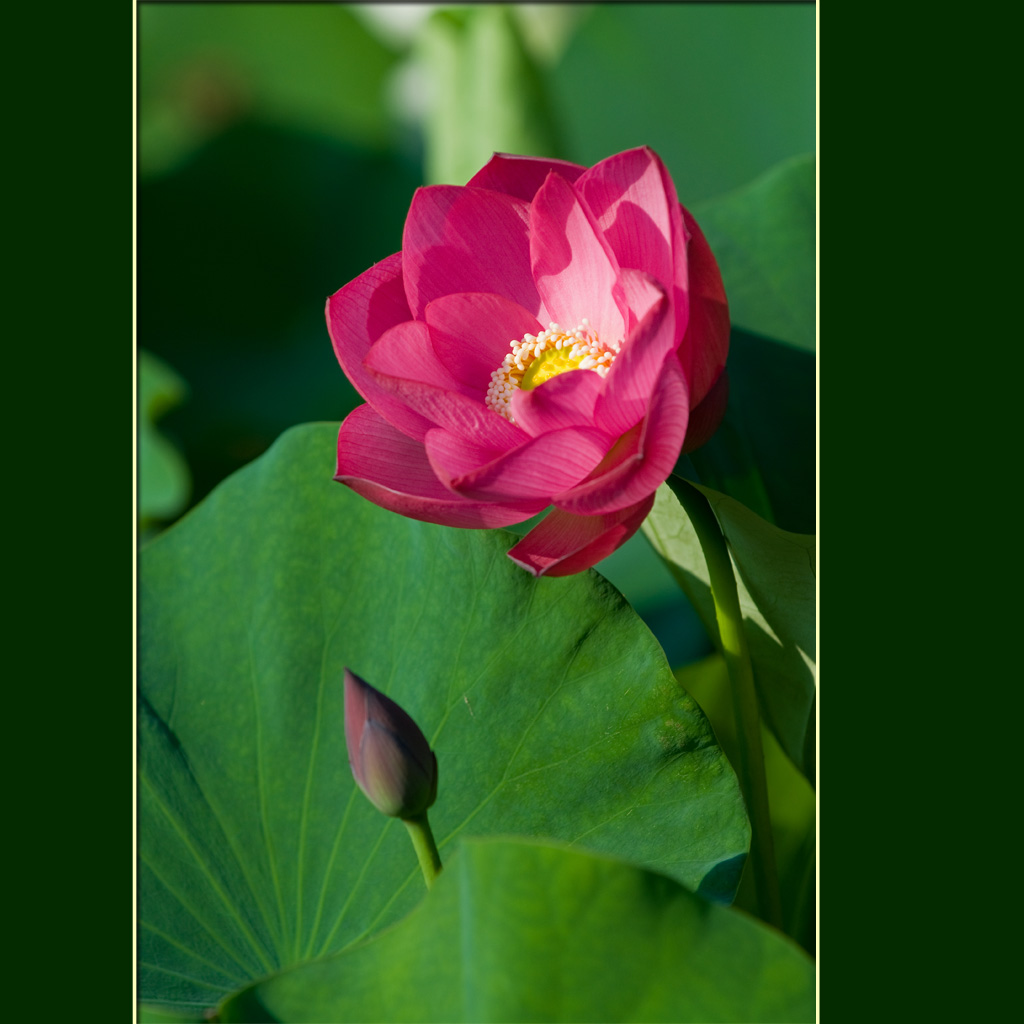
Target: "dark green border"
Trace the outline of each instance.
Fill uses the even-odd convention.
[[[132,8],[127,4],[12,9],[6,35],[9,67],[5,142],[7,250],[4,330],[6,610],[5,732],[7,750],[5,836],[14,867],[8,873],[12,920],[17,920],[18,968],[4,1008],[9,1019],[80,1015],[81,1005],[103,1006],[128,1021],[132,959],[133,510],[132,485]]]

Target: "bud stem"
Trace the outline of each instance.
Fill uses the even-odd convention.
[[[416,817],[402,820],[408,831],[417,855],[428,889],[432,886],[442,869],[441,859],[430,828],[426,812]]]

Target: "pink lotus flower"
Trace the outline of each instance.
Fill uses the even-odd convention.
[[[632,536],[652,507],[655,490],[671,471],[680,453],[702,445],[719,425],[727,397],[728,308],[717,264],[696,222],[678,202],[672,180],[655,152],[644,147],[615,155],[588,169],[562,161],[498,154],[463,187],[438,185],[417,189],[405,223],[402,250],[372,267],[332,296],[327,303],[327,325],[340,364],[366,402],[340,425],[336,479],[384,508],[428,522],[471,528],[499,527],[522,522],[553,504],[553,510],[508,552],[512,559],[535,575],[567,575],[589,568]]]

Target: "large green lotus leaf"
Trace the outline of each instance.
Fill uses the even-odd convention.
[[[562,848],[528,843],[479,840],[465,843],[422,905],[397,926],[353,950],[270,977],[228,1002],[221,1010],[222,1021],[355,1022],[558,1022],[568,1021],[707,1022],[813,1022],[815,1015],[814,963],[788,940],[742,912],[710,904],[668,878],[622,862]]]
[[[189,498],[191,483],[188,467],[181,453],[157,428],[156,421],[167,411],[180,403],[188,393],[185,383],[169,366],[148,352],[140,350],[138,354],[138,519],[145,526],[158,520],[171,519],[182,511]]]
[[[814,353],[733,327],[728,358],[729,400],[724,420],[709,442],[689,456],[701,483],[727,494],[779,527],[797,533],[816,533],[816,485],[815,462],[816,426],[816,359]]]
[[[718,261],[728,298],[732,323],[814,352],[816,345],[816,261],[815,160],[812,155],[789,159],[746,186],[726,196],[697,205],[693,211]]]
[[[408,912],[424,891],[415,856],[401,824],[381,816],[355,787],[348,768],[343,731],[343,669],[346,665],[402,704],[423,728],[438,755],[441,787],[430,816],[443,858],[461,835],[514,834],[553,838],[637,861],[721,902],[733,898],[750,833],[734,775],[700,709],[677,686],[659,646],[621,596],[596,573],[537,581],[505,557],[515,538],[503,531],[468,531],[420,523],[382,510],[332,481],[337,427],[324,424],[295,428],[142,551],[140,561],[139,838],[140,860],[140,998],[159,1006],[204,1007],[268,973],[349,947]]]
[[[195,1010],[188,1012],[163,1011],[159,1009],[143,1005],[139,1007],[137,1015],[138,1024],[203,1024],[205,1018],[202,1011]]]
[[[816,560],[815,537],[785,532],[764,521],[740,503],[707,487],[698,487],[711,504],[727,542],[735,573],[759,701],[767,723],[794,764],[813,782],[815,754],[816,638]],[[657,490],[654,508],[642,528],[696,608],[716,646],[721,647],[705,558],[694,529],[671,487],[690,485],[670,479]]]

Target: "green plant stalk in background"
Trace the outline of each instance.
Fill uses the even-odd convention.
[[[530,52],[512,7],[486,5],[473,8],[453,8],[435,13],[424,27],[415,47],[418,59],[427,70],[436,96],[424,126],[426,180],[431,183],[463,184],[488,161],[494,151],[550,157],[564,157],[543,70]]]
[[[782,909],[774,852],[759,712],[749,651],[742,623],[742,615],[733,569],[725,539],[711,506],[703,494],[685,480],[673,478],[670,484],[691,521],[705,556],[722,646],[731,684],[740,754],[738,772],[751,823],[751,859],[760,910],[765,920],[777,928],[782,929]]]
[[[439,853],[428,821],[426,811],[421,815],[411,819],[402,819],[414,846],[428,889],[430,889],[434,882],[441,873],[442,865]]]

